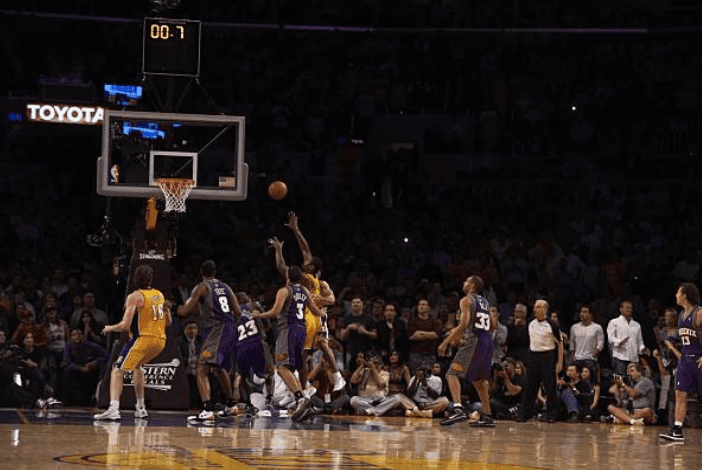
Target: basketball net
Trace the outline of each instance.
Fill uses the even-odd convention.
[[[191,190],[194,186],[194,181],[189,179],[177,179],[169,178],[167,179],[158,179],[155,181],[161,189],[165,198],[165,207],[164,212],[173,212],[186,213],[186,207],[185,202]]]

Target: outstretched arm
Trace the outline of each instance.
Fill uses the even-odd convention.
[[[274,249],[275,255],[276,268],[279,273],[288,281],[288,267],[285,262],[282,250],[283,242],[277,239],[277,237],[273,237],[268,239],[269,246]]]
[[[311,251],[307,242],[305,238],[302,234],[299,228],[297,215],[292,211],[288,213],[289,220],[285,225],[293,231],[297,240],[303,256],[303,265],[312,263],[312,256]]]
[[[260,313],[259,311],[252,312],[252,317],[256,319],[262,319],[273,318],[277,316],[281,311],[287,299],[289,291],[287,287],[283,287],[278,290],[276,296],[275,302],[271,309],[265,312]]]

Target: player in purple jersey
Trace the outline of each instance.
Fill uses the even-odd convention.
[[[239,383],[239,389],[248,402],[250,394],[245,380],[249,380],[257,386],[262,386],[268,380],[268,390],[273,390],[271,381],[274,367],[269,348],[265,340],[265,334],[259,321],[253,317],[253,312],[262,313],[263,309],[258,302],[252,302],[249,296],[244,292],[237,292],[237,298],[240,306],[241,314],[237,322],[237,366],[238,378],[234,381]]]
[[[238,302],[229,285],[215,278],[217,264],[212,260],[205,260],[201,266],[202,281],[195,287],[185,304],[178,307],[177,313],[181,316],[187,316],[199,309],[203,327],[203,344],[196,373],[198,388],[204,408],[199,415],[188,417],[188,421],[194,423],[213,422],[215,417],[211,400],[211,389],[208,377],[209,372],[214,370],[218,378],[227,402],[226,407],[221,413],[223,417],[231,415],[235,405],[229,373],[236,350],[237,332],[236,320],[241,314]]]
[[[697,391],[698,396],[702,396],[702,343],[702,308],[700,308],[700,291],[694,283],[686,282],[680,285],[676,294],[676,303],[684,309],[678,320],[678,333],[681,343],[681,351],[682,355],[679,360],[676,377],[675,410],[674,424],[666,433],[660,434],[661,438],[676,441],[684,441],[682,428],[686,412],[687,397],[692,392]]]
[[[277,317],[277,337],[275,353],[275,359],[278,373],[290,391],[294,394],[296,401],[296,408],[291,418],[296,421],[306,418],[309,407],[309,399],[303,395],[299,379],[294,375],[294,371],[299,371],[303,366],[304,357],[303,352],[306,330],[304,315],[305,306],[315,315],[320,318],[323,314],[311,299],[309,291],[300,284],[303,274],[301,268],[297,266],[291,266],[288,272],[288,285],[279,289],[273,307],[264,313],[252,313],[253,318],[272,318]]]
[[[467,412],[462,408],[460,379],[465,378],[472,382],[480,398],[483,409],[479,421],[470,424],[477,427],[491,427],[495,426],[491,411],[488,391],[493,350],[493,342],[490,333],[494,328],[491,321],[489,311],[489,302],[479,294],[482,290],[484,285],[483,280],[477,276],[469,276],[464,283],[463,288],[466,295],[460,300],[460,318],[458,326],[452,329],[438,348],[439,355],[444,356],[449,346],[460,346],[446,376],[454,407],[453,413],[439,424],[450,425],[467,419]]]

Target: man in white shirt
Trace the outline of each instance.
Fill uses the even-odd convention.
[[[593,377],[599,379],[599,371],[598,356],[604,346],[604,333],[602,327],[598,324],[593,322],[593,316],[589,306],[582,306],[580,310],[580,316],[581,322],[572,325],[570,332],[570,348],[573,353],[573,363],[581,367],[588,367]]]
[[[631,302],[627,300],[620,301],[620,316],[611,320],[607,327],[607,332],[608,340],[612,348],[612,367],[614,374],[625,376],[627,373],[627,367],[630,362],[639,363],[639,354],[644,354],[647,350],[643,341],[641,327],[639,323],[632,319],[633,306]]]

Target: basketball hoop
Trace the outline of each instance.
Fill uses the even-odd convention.
[[[186,207],[185,203],[188,196],[195,183],[192,179],[169,178],[164,178],[155,180],[161,189],[165,197],[165,207],[164,212],[173,212],[186,213]]]

